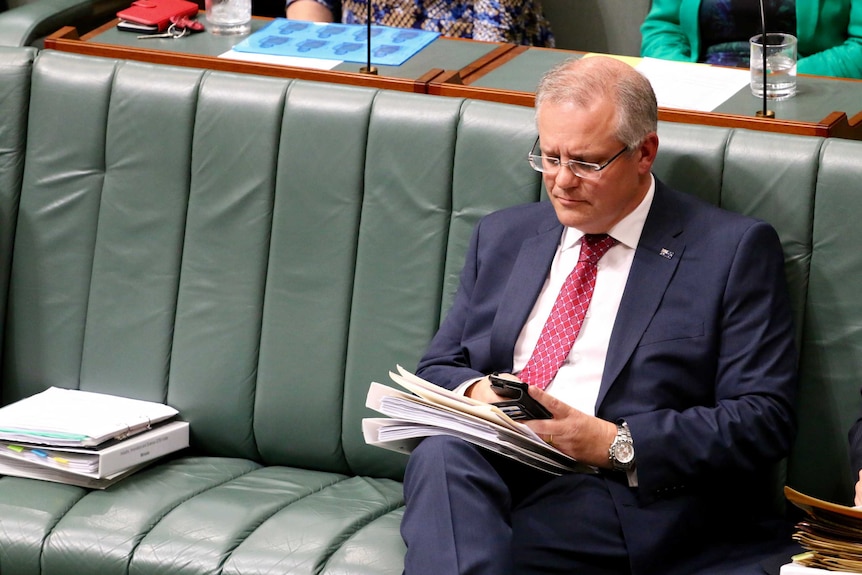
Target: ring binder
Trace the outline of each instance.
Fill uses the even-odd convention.
[[[74,446],[93,447],[111,439],[126,438],[152,428],[153,424],[169,419],[177,415],[177,410],[169,406],[159,403],[79,390],[52,387],[44,391],[4,407],[0,409],[0,440],[58,446]]]

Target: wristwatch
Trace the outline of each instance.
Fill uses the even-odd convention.
[[[617,434],[609,449],[609,459],[615,470],[622,471],[629,471],[634,467],[635,461],[635,453],[631,433],[626,423],[624,422],[617,425]]]

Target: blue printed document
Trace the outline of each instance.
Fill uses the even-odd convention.
[[[317,23],[278,18],[233,47],[233,51],[273,55],[335,60],[366,64],[368,56],[368,28],[363,25],[353,25],[334,23]],[[416,29],[395,28],[382,26],[371,26],[371,64],[393,66],[401,65],[438,37],[439,33]]]

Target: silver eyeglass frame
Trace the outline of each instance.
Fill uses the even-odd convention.
[[[539,137],[537,137],[528,156],[528,160],[533,170],[542,173],[556,174],[561,167],[567,167],[578,178],[592,180],[597,180],[602,176],[602,171],[629,149],[627,145],[605,162],[600,164],[576,160],[570,160],[563,162],[558,158],[536,154],[536,149],[539,143]],[[549,163],[554,167],[551,169],[545,169],[545,162]]]

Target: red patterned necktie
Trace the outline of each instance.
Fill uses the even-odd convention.
[[[598,261],[617,241],[606,234],[585,234],[582,239],[578,263],[563,285],[530,359],[519,375],[521,380],[544,390],[552,380],[570,352],[579,332],[589,306],[596,280]]]

